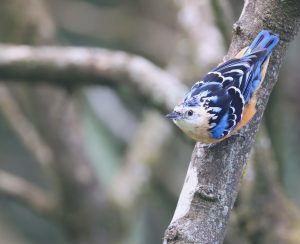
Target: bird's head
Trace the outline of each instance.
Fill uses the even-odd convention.
[[[166,117],[173,120],[174,122],[175,123],[179,121],[191,121],[197,117],[197,114],[196,107],[187,106],[186,104],[182,103],[178,105],[177,105],[172,112],[166,115]]]
[[[207,112],[207,110],[203,104],[199,104],[196,106],[191,106],[184,102],[176,106],[172,112],[166,115],[167,118],[172,119],[175,124],[184,132],[189,136],[194,139],[199,136],[199,135],[204,133],[208,134],[209,124],[209,119],[210,119],[212,115],[211,114]]]

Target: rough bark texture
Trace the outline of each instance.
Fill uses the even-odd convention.
[[[293,38],[298,31],[300,12],[300,1],[261,0],[245,1],[245,5],[240,18],[234,26],[234,34],[230,49],[226,59],[234,56],[239,50],[248,45],[258,32],[263,29],[269,29],[280,35],[281,39],[280,45],[276,49],[272,55],[269,67],[265,81],[258,93],[257,113],[253,120],[241,131],[244,137],[232,137],[210,148],[203,148],[200,144],[196,144],[185,181],[174,216],[170,224],[165,233],[164,243],[222,243],[225,233],[230,213],[237,195],[240,179],[250,151],[270,93],[273,87],[276,82],[280,66],[288,44]]]
[[[271,243],[294,244],[300,243],[299,228],[300,230],[300,216],[297,209],[293,203],[286,195],[280,183],[279,174],[279,165],[276,159],[266,128],[262,123],[259,130],[254,148],[251,154],[249,162],[247,166],[247,171],[244,175],[237,201],[234,208],[234,212],[231,217],[229,227],[227,231],[224,243],[228,244],[235,243],[251,244],[252,243]]]

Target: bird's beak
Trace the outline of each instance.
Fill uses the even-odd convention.
[[[174,112],[174,111],[170,113],[165,116],[166,118],[173,119],[177,119],[181,116],[180,115],[178,112]]]

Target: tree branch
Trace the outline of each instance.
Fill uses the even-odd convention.
[[[171,110],[187,89],[180,81],[144,58],[119,51],[113,51],[97,48],[86,48],[70,47],[66,48],[60,47],[44,47],[16,46],[2,45],[0,48],[0,78],[14,80],[40,81],[41,80],[50,81],[54,84],[71,86],[75,86],[94,83],[95,84],[116,85],[116,82],[125,85],[131,85],[143,96],[149,98],[152,103],[156,106]]]
[[[4,171],[0,170],[0,192],[1,194],[18,200],[23,203],[27,206],[32,210],[40,214],[45,215],[54,215],[58,213],[58,205],[55,198],[49,194],[48,195],[42,190],[25,180],[19,177]]]
[[[9,124],[20,138],[24,145],[33,155],[37,161],[44,168],[48,171],[51,166],[53,159],[53,154],[50,148],[42,138],[36,130],[20,110],[18,105],[14,99],[11,95],[9,90],[4,86],[0,84],[0,110],[4,115],[7,120],[8,120]]]
[[[177,22],[180,27],[179,35],[180,39],[177,43],[177,48],[173,51],[167,70],[179,77],[188,82],[193,82],[198,79],[200,75],[214,65],[224,56],[225,52],[223,39],[220,30],[215,26],[214,15],[211,1],[202,1],[192,0],[188,1],[182,0],[173,0],[174,5],[178,8],[177,17]]]
[[[128,148],[124,158],[124,162],[118,175],[115,179],[116,179],[109,192],[112,197],[117,204],[128,212],[127,210],[136,211],[135,204],[143,186],[148,185],[150,180],[153,169],[161,160],[165,149],[166,140],[167,141],[172,133],[170,125],[158,112],[147,111],[134,138]]]
[[[230,223],[230,227],[227,232],[229,232],[225,239],[226,243],[239,243],[245,243],[240,238],[246,238],[249,243],[280,243],[291,244],[300,243],[299,229],[300,227],[300,215],[293,203],[286,195],[280,183],[278,168],[279,165],[276,159],[268,133],[263,123],[260,127],[254,149],[251,153],[251,158],[247,167],[247,173],[244,175],[243,180],[238,198],[238,203],[234,208],[235,217]]]
[[[60,186],[58,182],[57,175],[55,171],[54,158],[53,152],[49,146],[29,120],[26,117],[15,100],[10,91],[4,84],[0,84],[0,110],[8,122],[10,126],[22,142],[27,149],[33,156],[41,167],[47,178],[50,182],[53,194],[56,195],[56,201],[58,201],[58,196],[60,192]]]
[[[8,86],[11,91],[16,95],[21,95],[28,106],[21,106],[23,114],[31,114],[34,119],[34,123],[35,128],[51,149],[53,153],[55,175],[58,183],[61,188],[61,192],[59,192],[59,208],[56,215],[57,219],[62,225],[72,243],[107,243],[116,237],[109,232],[112,221],[109,215],[113,210],[113,206],[107,201],[106,194],[103,190],[98,181],[98,177],[88,156],[84,144],[84,128],[80,119],[79,112],[75,106],[74,100],[70,94],[64,90],[49,86],[19,86]],[[55,28],[47,11],[44,5],[46,1],[40,0],[7,0],[5,1],[10,7],[1,12],[1,20],[4,16],[10,21],[4,23],[11,23],[16,25],[4,25],[9,27],[6,32],[0,32],[9,39],[4,39],[10,42],[34,43],[35,44],[52,42],[55,38],[54,34]],[[114,211],[114,217],[118,213]],[[22,99],[18,97],[17,101]]]
[[[269,69],[266,79],[261,88],[258,95],[257,113],[252,122],[241,131],[245,138],[237,137],[233,137],[224,141],[209,149],[204,149],[200,144],[196,144],[183,188],[178,203],[176,210],[171,223],[165,233],[164,243],[222,243],[228,222],[230,212],[236,198],[241,175],[251,148],[269,96],[272,88],[276,82],[280,65],[288,44],[293,38],[297,31],[299,26],[300,4],[296,1],[256,0],[245,1],[245,7],[239,20],[234,26],[235,31],[229,52],[227,58],[231,57],[248,44],[261,29],[270,29],[279,34],[282,40],[280,45],[273,54],[270,62]]]

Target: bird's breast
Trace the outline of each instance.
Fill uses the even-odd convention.
[[[210,132],[211,131],[207,130],[209,129],[202,126],[191,128],[184,132],[189,136],[189,137],[197,141],[207,144],[213,143],[214,141]]]

